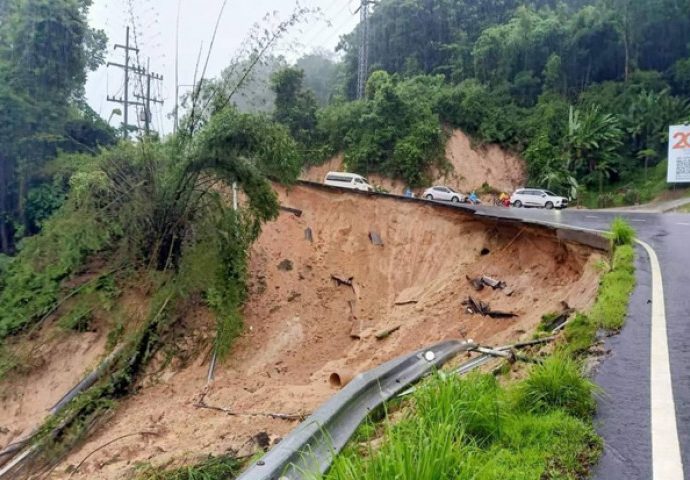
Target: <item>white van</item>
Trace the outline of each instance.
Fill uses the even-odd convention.
[[[369,184],[366,178],[358,174],[342,172],[328,172],[324,180],[325,185],[347,188],[356,190],[373,192],[374,188]]]

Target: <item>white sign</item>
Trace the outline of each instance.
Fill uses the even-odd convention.
[[[690,124],[688,125],[679,125],[670,127],[669,139],[668,167],[668,183],[690,183]]]

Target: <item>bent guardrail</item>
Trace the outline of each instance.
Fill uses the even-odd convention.
[[[247,469],[237,480],[295,480],[311,478],[327,471],[336,455],[340,452],[357,428],[371,411],[432,370],[439,367],[459,353],[475,348],[475,344],[453,340],[449,340],[405,356],[395,359],[367,372],[358,375],[342,390],[336,394],[287,436],[261,459]]]

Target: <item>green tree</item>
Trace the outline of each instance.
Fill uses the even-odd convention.
[[[287,68],[275,73],[271,79],[271,85],[275,95],[275,107],[273,118],[278,122],[288,127],[293,137],[304,146],[311,143],[312,136],[316,126],[316,117],[317,103],[313,93],[309,90],[303,90],[304,71],[293,68]]]
[[[568,156],[570,171],[576,172],[589,179],[596,179],[601,193],[604,181],[609,178],[610,174],[617,171],[620,155],[619,151],[623,143],[623,132],[619,119],[614,115],[601,112],[597,106],[581,111],[571,108],[569,116],[566,150]]]

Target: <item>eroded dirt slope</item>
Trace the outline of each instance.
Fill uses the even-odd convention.
[[[497,145],[474,147],[466,134],[459,130],[453,130],[446,146],[446,158],[451,168],[447,173],[436,171],[430,172],[432,183],[448,185],[462,192],[468,193],[479,189],[486,184],[496,189],[510,193],[519,187],[524,185],[526,178],[525,163],[520,157],[503,149]],[[344,171],[344,158],[341,154],[320,165],[312,167],[303,172],[302,179],[318,182],[322,182],[328,171]],[[373,185],[380,185],[392,193],[402,194],[406,186],[402,181],[389,179],[376,174],[372,174],[367,177]],[[417,195],[423,192],[424,188],[416,190]]]
[[[298,187],[282,195],[283,204],[304,210],[300,218],[286,212],[266,226],[251,255],[251,294],[245,310],[246,331],[235,343],[229,361],[218,368],[216,380],[203,399],[207,405],[225,409],[236,414],[195,407],[206,385],[207,355],[201,354],[184,368],[170,368],[149,378],[140,392],[122,403],[115,416],[58,467],[52,478],[109,479],[129,478],[138,463],[169,464],[225,452],[251,453],[251,436],[266,431],[272,439],[286,435],[298,422],[269,418],[262,413],[309,414],[335,392],[327,380],[332,371],[360,372],[399,355],[448,338],[471,338],[486,344],[498,344],[530,337],[542,314],[559,309],[562,300],[577,308],[586,308],[593,301],[598,279],[594,264],[600,256],[580,246],[561,244],[547,231],[482,223],[458,212],[436,206],[399,202],[389,199]],[[499,320],[469,315],[460,304],[470,293],[498,308],[518,312],[519,318]],[[506,281],[513,295],[488,289],[476,294],[465,278],[483,273]],[[213,327],[208,315],[202,309],[187,321],[190,337]],[[93,451],[116,438],[139,432],[148,434],[120,439],[88,457],[77,473],[67,473]],[[399,325],[400,329],[383,340],[376,340],[375,333]],[[353,279],[354,288],[336,284],[331,275]],[[373,231],[379,234],[385,245],[373,245],[368,235]],[[313,242],[304,234],[310,228]],[[361,338],[352,338],[353,327]]]

